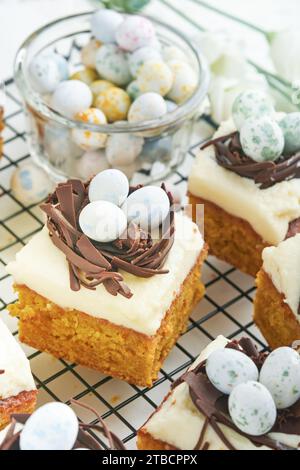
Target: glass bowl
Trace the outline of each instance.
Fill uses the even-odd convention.
[[[124,171],[132,182],[147,184],[164,178],[183,161],[189,146],[193,123],[201,114],[202,104],[207,92],[209,80],[208,66],[195,45],[176,29],[148,16],[153,23],[158,37],[163,46],[176,46],[182,51],[197,74],[198,80],[197,86],[192,96],[173,111],[160,118],[135,124],[124,122],[102,125],[90,124],[66,118],[50,107],[48,98],[38,93],[31,85],[29,77],[29,63],[40,52],[57,51],[68,60],[71,74],[81,66],[80,50],[91,39],[90,18],[93,12],[89,12],[61,18],[41,28],[29,36],[20,47],[15,60],[15,81],[24,101],[27,125],[27,138],[31,154],[35,162],[40,165],[57,181],[63,180],[69,177],[78,177],[84,179],[110,166],[105,157],[105,149],[97,154],[86,156],[85,152],[72,141],[72,132],[73,128],[93,132],[99,132],[109,135],[126,134],[143,136],[144,142],[141,152],[134,162],[126,166],[113,166]]]

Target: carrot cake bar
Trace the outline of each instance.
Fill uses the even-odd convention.
[[[4,323],[0,319],[0,429],[4,428],[9,422],[12,414],[17,413],[31,413],[35,406],[37,393],[34,381],[31,372],[29,362],[24,353]]]
[[[78,180],[72,180],[61,184],[42,207],[47,216],[47,225],[16,256],[16,260],[8,265],[8,271],[14,278],[19,301],[10,307],[11,314],[19,318],[19,335],[22,342],[53,355],[100,371],[138,385],[150,386],[157,375],[163,361],[181,333],[185,331],[189,314],[204,294],[204,287],[200,279],[201,266],[207,255],[207,248],[196,225],[185,214],[172,212],[172,195],[162,187],[129,188],[129,195],[123,204],[127,204],[128,216],[132,215],[132,201],[140,198],[144,201],[141,205],[141,217],[147,216],[149,191],[163,199],[165,221],[159,226],[160,236],[153,235],[141,228],[140,220],[135,219],[121,237],[111,236],[113,241],[99,242],[106,239],[105,226],[112,235],[116,233],[113,221],[123,224],[123,216],[118,206],[102,200],[90,202],[92,183],[113,172],[115,177],[117,170],[105,170],[85,185]],[[103,198],[116,200],[116,191],[120,189],[120,185],[108,185],[109,189]],[[105,220],[105,207],[109,207],[109,220]],[[96,186],[96,192],[104,188],[102,183]],[[91,212],[96,206],[96,216]]]
[[[292,356],[294,361],[290,376],[298,386],[300,376],[298,372],[300,363],[299,353],[291,348],[284,348],[288,351],[277,350],[272,353],[259,353],[250,338],[243,338],[238,341],[229,341],[224,336],[219,336],[206,347],[194,363],[173,385],[171,390],[162,403],[138,432],[138,448],[142,450],[278,450],[297,449],[300,442],[300,427],[299,412],[300,408],[299,391],[293,396],[289,382],[282,380],[280,391],[285,400],[284,404],[278,400],[279,395],[274,392],[274,384],[282,379],[281,374],[290,365]],[[274,360],[278,366],[274,371]]]

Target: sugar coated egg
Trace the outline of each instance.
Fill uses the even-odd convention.
[[[29,66],[29,72],[30,80],[34,88],[40,93],[51,93],[55,90],[58,85],[64,78],[61,72],[56,59],[55,53],[41,53],[33,58]]]
[[[187,100],[194,92],[197,86],[198,79],[196,74],[194,70],[190,65],[185,62],[176,60],[173,60],[167,63],[173,74],[173,82],[172,87],[168,94],[168,98],[178,104],[181,104]]]
[[[51,191],[53,186],[53,184],[44,170],[30,162],[31,163],[25,163],[21,166],[15,169],[11,178],[11,188],[14,195],[17,199],[25,205],[35,204],[46,198]]]
[[[216,388],[226,394],[230,394],[231,392],[238,384],[247,382],[250,380],[257,381],[258,377],[258,369],[252,360],[242,352],[228,348],[224,348],[215,351],[211,353],[206,362],[206,372],[209,379]]]
[[[81,60],[83,65],[88,68],[94,68],[95,70],[96,64],[96,54],[102,43],[96,39],[92,38],[81,50]]]
[[[229,397],[229,413],[235,425],[243,432],[250,435],[257,436],[268,433],[272,428],[276,420],[276,407],[273,399],[270,393],[265,386],[258,382],[252,381],[251,381],[237,385],[232,391]]]
[[[269,391],[273,397],[277,408],[280,409],[286,408],[292,406],[300,397],[300,358],[298,353],[290,347],[281,347],[271,352],[265,361],[261,369],[260,376],[260,381]]]
[[[75,443],[79,432],[79,425],[78,420],[73,410],[65,404],[56,402],[46,404],[39,408],[28,418],[20,435],[20,446],[21,450],[71,450]]]
[[[135,81],[130,82],[126,89],[126,91],[132,100],[133,101],[142,94],[142,92],[139,87],[137,80],[133,80]]]
[[[130,97],[123,89],[116,87],[111,87],[98,94],[95,100],[95,106],[103,111],[106,116],[108,121],[113,122],[126,119],[131,103]]]
[[[285,154],[292,154],[300,151],[300,112],[293,112],[295,113],[290,113],[285,116],[279,123],[284,135],[285,144],[284,149]]]
[[[118,206],[122,205],[127,197],[129,192],[129,185],[127,177],[120,171],[115,169],[108,169],[96,175],[92,180],[89,186],[89,201],[97,201],[101,200],[110,202]]]
[[[150,93],[145,93],[140,96],[134,101],[129,110],[128,117],[129,122],[133,123],[156,119],[166,114],[167,110],[166,104],[163,98],[159,94],[152,92],[148,92]]]
[[[82,232],[90,238],[96,241],[106,243],[115,240],[120,237],[127,227],[127,220],[123,211],[116,205],[110,202],[102,200],[94,201],[86,205],[81,212],[79,216],[79,224]]]
[[[82,156],[76,163],[76,172],[78,176],[84,181],[95,175],[100,172],[109,168],[109,165],[106,158],[105,153],[102,149],[97,151],[91,151],[85,152]]]
[[[239,94],[233,103],[232,110],[232,116],[235,124],[238,130],[242,130],[241,129],[245,121],[250,118],[258,118],[263,116],[267,116],[274,117],[274,109],[270,99],[266,94],[259,90],[255,89],[248,89]]]
[[[123,49],[127,51],[133,51],[144,46],[150,45],[149,43],[155,36],[155,31],[151,21],[144,17],[136,15],[130,15],[132,16],[127,16],[123,22],[118,28],[116,34],[116,39],[119,46]]]
[[[98,51],[96,55],[96,68],[100,76],[105,79],[112,82],[116,85],[126,85],[130,82],[131,78],[128,61],[127,58],[126,53],[119,48],[114,44],[104,44]]]
[[[161,61],[161,56],[160,52],[156,49],[152,48],[148,46],[144,46],[139,49],[135,50],[129,57],[129,66],[132,77],[136,77],[141,66],[143,66],[146,61],[154,59],[155,60]]]
[[[99,132],[95,132],[88,130],[84,129],[74,128],[72,131],[72,137],[74,142],[81,148],[85,150],[95,150],[105,146],[107,138],[107,134]],[[102,111],[96,108],[90,108],[85,111],[78,113],[75,117],[76,120],[86,123],[98,125],[102,125],[107,123],[106,117]]]
[[[59,84],[53,94],[50,103],[53,108],[61,114],[69,118],[73,119],[77,113],[81,112],[91,107],[92,101],[92,93],[89,87],[84,83],[78,80],[67,80],[69,81],[64,81]]]
[[[94,81],[90,86],[94,99],[93,105],[94,103],[95,105],[95,101],[98,95],[99,94],[104,91],[105,91],[109,88],[111,88],[115,86],[110,82],[106,80],[99,79],[99,80]]]
[[[156,92],[162,96],[164,96],[170,91],[173,84],[173,74],[170,68],[160,59],[150,59],[143,64],[140,68],[138,72],[137,79],[138,85],[142,93],[152,92]]]
[[[147,231],[153,230],[158,227],[167,217],[170,209],[170,203],[167,194],[161,188],[154,186],[146,186],[133,192],[126,200],[122,207],[126,215],[129,222],[133,222],[141,226],[141,228]]]
[[[176,46],[167,46],[163,48],[162,55],[165,62],[170,62],[168,61],[176,60],[185,62],[186,61],[186,57],[185,53],[181,49]]]
[[[106,156],[108,161],[112,166],[127,165],[131,164],[138,156],[140,154],[143,147],[144,139],[141,137],[126,133],[121,134],[112,134],[108,139],[106,147]]]
[[[240,132],[240,139],[243,151],[248,156],[257,162],[270,161],[274,161],[282,154],[284,146],[284,139],[282,130],[276,122],[268,116],[264,116],[258,119],[254,118],[251,118],[245,121]]]
[[[118,27],[122,24],[123,20],[122,15],[117,12],[113,10],[107,9],[100,9],[93,14],[91,18],[91,28],[93,36],[98,40],[104,43],[111,43],[115,42],[116,38],[116,31]]]
[[[85,68],[80,70],[79,70],[71,75],[70,78],[72,80],[78,80],[83,82],[90,86],[98,77],[98,75],[96,71],[94,69],[90,68]]]

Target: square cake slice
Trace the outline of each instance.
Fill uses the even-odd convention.
[[[19,413],[30,413],[35,409],[37,391],[35,385],[31,372],[29,362],[24,353],[4,323],[0,319],[0,429],[4,428],[9,422],[12,414]]]
[[[294,341],[300,339],[300,313],[299,309],[300,293],[300,234],[298,234],[282,242],[276,247],[271,247],[265,248],[262,255],[263,259],[263,265],[257,276],[256,280],[257,290],[254,302],[254,321],[261,331],[271,348],[290,345]]]

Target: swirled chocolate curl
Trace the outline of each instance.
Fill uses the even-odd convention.
[[[200,149],[204,149],[211,145],[215,147],[216,160],[220,166],[239,175],[253,180],[259,185],[260,189],[265,189],[271,187],[277,183],[295,178],[300,178],[300,152],[293,155],[285,156],[280,156],[276,161],[257,162],[246,155],[243,151],[239,137],[239,132],[237,131],[211,140],[205,143]]]
[[[170,202],[170,211],[167,224],[163,224],[161,237],[158,241],[154,242],[151,236],[134,223],[130,224],[126,233],[116,240],[108,243],[102,243],[91,240],[81,231],[78,221],[80,212],[89,203],[88,194],[89,183],[85,184],[75,179],[71,179],[66,182],[59,184],[56,189],[40,207],[47,216],[47,225],[51,239],[54,245],[65,254],[69,266],[70,286],[72,290],[77,291],[83,286],[89,289],[94,289],[101,283],[111,295],[120,294],[129,299],[133,294],[123,280],[123,276],[117,271],[121,269],[138,277],[146,278],[159,274],[169,273],[163,266],[170,250],[174,242],[175,224],[173,206],[173,197],[163,184],[162,188],[166,193]],[[130,194],[141,187],[130,188]]]

